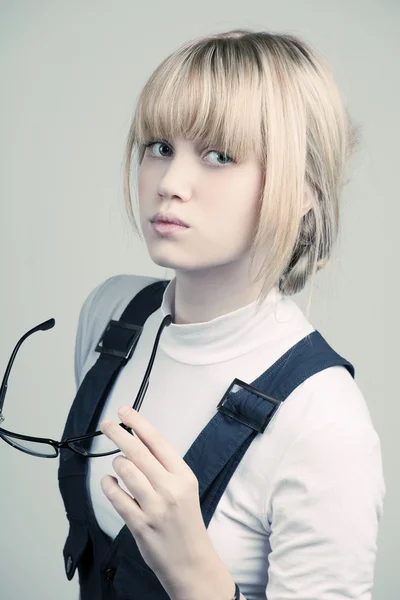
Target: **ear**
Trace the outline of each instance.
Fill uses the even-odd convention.
[[[309,184],[306,181],[305,186],[305,197],[303,211],[302,216],[303,216],[308,213],[311,208],[315,205],[316,199],[315,193],[312,190]]]

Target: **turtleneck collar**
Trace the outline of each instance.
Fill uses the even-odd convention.
[[[164,329],[160,339],[159,347],[166,355],[179,362],[194,365],[212,364],[233,359],[253,350],[267,342],[268,330],[277,320],[277,311],[279,310],[279,322],[288,320],[290,311],[278,287],[274,287],[269,293],[257,313],[257,301],[206,322],[186,324],[176,324],[172,323]],[[170,314],[174,318],[174,310],[175,288],[176,278],[170,281],[164,292],[162,303],[160,308],[163,318]]]

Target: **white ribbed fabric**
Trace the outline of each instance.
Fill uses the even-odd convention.
[[[358,386],[344,367],[331,367],[309,378],[289,396],[264,433],[256,437],[239,465],[218,505],[208,529],[211,541],[247,600],[318,600],[370,600],[376,554],[378,523],[382,513],[385,485],[382,470],[380,442],[372,424],[365,400]],[[182,325],[172,324],[163,330],[147,393],[140,413],[153,424],[183,456],[214,414],[219,400],[235,377],[251,383],[293,345],[314,330],[296,303],[274,288],[256,314],[256,302],[205,323]],[[155,278],[131,275],[117,275],[101,283],[87,297],[81,309],[76,339],[75,372],[77,387],[99,356],[94,349],[109,319],[118,319],[131,299]],[[108,418],[118,421],[117,410],[120,405],[134,402],[148,362],[157,330],[165,315],[173,314],[175,283],[173,279],[165,291],[161,307],[148,318],[132,358],[120,373],[111,391],[100,420]],[[90,459],[88,483],[96,517],[102,529],[114,539],[124,523],[100,488],[100,480],[107,473],[116,476],[112,466],[114,456]]]

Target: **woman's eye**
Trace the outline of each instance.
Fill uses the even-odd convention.
[[[217,155],[218,158],[223,160],[224,161],[217,166],[221,166],[224,164],[228,164],[228,163],[233,161],[233,159],[227,155],[218,151],[212,150],[208,153]]]
[[[157,158],[161,158],[166,157],[165,152],[171,151],[170,146],[166,142],[160,141],[151,141],[144,144],[145,149],[151,148],[152,152],[152,157]],[[215,162],[211,161],[211,164],[214,166],[220,167],[233,161],[233,159],[227,155],[221,152],[214,150],[207,151],[207,155],[211,154],[216,155],[217,160],[223,162]],[[161,156],[157,154],[155,149],[158,145],[159,149],[158,150],[161,154]]]
[[[144,145],[146,149],[149,148],[154,152],[154,147],[158,145],[165,150],[165,148],[169,148],[168,144],[167,144],[164,142],[148,142],[144,144]],[[162,156],[165,156],[163,153]],[[158,157],[157,154],[156,156]]]

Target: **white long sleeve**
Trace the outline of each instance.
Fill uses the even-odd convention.
[[[354,599],[365,600],[371,598],[373,579],[373,567],[377,550],[378,523],[381,516],[383,487],[382,483],[380,445],[378,437],[370,425],[362,424],[356,427],[338,419],[300,434],[290,446],[276,473],[271,485],[267,511],[270,530],[269,580],[267,592],[268,599],[291,600],[327,599],[332,600]]]

